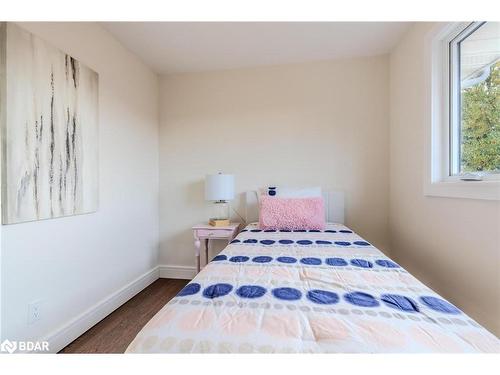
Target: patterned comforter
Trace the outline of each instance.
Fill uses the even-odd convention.
[[[158,312],[136,337],[127,349],[129,353],[173,353],[184,352],[205,353],[342,352],[500,352],[499,340],[456,307],[435,293],[374,247],[343,225],[328,224],[324,231],[261,231],[256,224],[250,224],[218,255],[174,298]]]

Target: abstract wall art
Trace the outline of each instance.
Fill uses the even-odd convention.
[[[98,207],[98,148],[98,74],[81,62],[13,23],[0,23],[0,114],[2,149],[2,224],[9,224],[95,212]]]

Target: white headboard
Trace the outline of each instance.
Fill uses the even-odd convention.
[[[344,224],[344,191],[324,191],[323,196],[325,204],[325,209],[326,221]],[[259,219],[259,212],[258,191],[252,190],[254,191],[247,191],[245,195],[245,217],[246,223],[257,222]]]

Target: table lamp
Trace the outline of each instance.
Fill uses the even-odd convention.
[[[205,199],[214,203],[212,216],[209,220],[209,224],[213,226],[228,226],[230,222],[230,218],[229,205],[228,201],[234,199],[234,175],[218,173],[213,175],[207,175],[205,181]]]

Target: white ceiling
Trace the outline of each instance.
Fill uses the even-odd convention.
[[[385,54],[394,46],[411,23],[401,22],[256,22],[247,23],[227,22],[105,22],[101,24],[109,31],[127,48],[136,54],[157,73],[171,73],[208,71],[293,63]]]

